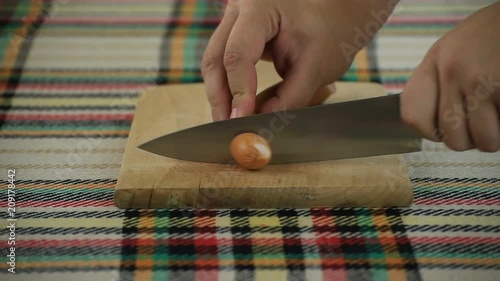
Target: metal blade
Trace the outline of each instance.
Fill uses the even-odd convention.
[[[420,150],[420,138],[400,120],[399,95],[386,96],[318,106],[289,111],[264,114],[211,123],[183,130],[154,139],[139,146],[141,149],[167,157],[191,161],[213,163],[230,163],[232,158],[229,149],[229,145],[234,136],[244,132],[253,132],[259,134],[269,141],[273,153],[271,163],[293,163],[329,160],[411,152]]]

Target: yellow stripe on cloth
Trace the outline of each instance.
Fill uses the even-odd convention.
[[[500,219],[497,217],[466,216],[411,216],[403,216],[402,219],[403,223],[407,225],[481,225],[498,226]]]
[[[261,269],[257,269],[255,273],[255,280],[287,280],[288,273],[286,272],[288,271],[265,270]]]
[[[122,228],[123,224],[123,218],[58,218],[50,218],[46,219],[34,218],[19,218],[16,222],[16,227],[22,228],[23,227],[32,227],[55,228],[90,228],[94,227],[111,228]],[[12,221],[5,220],[1,220],[0,227],[5,228]]]
[[[263,227],[267,226],[268,227],[277,227],[281,226],[280,223],[279,219],[277,216],[267,217],[259,216],[255,216],[257,217],[251,217],[249,218],[249,222],[251,227]]]

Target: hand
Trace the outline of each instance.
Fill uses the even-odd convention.
[[[415,128],[423,137],[436,141],[444,141],[449,148],[460,151],[477,148],[483,151],[494,152],[500,148],[500,124],[499,120],[500,100],[500,1],[480,10],[465,20],[435,43],[411,77],[404,90],[401,100],[401,114],[404,121]]]
[[[215,121],[261,113],[306,106],[320,89],[338,79],[348,68],[357,52],[365,46],[385,21],[396,4],[398,0],[381,0],[377,1],[357,0],[348,1],[338,0],[229,0],[222,21],[212,37],[205,52],[202,64],[202,70],[209,102],[212,108],[212,116]],[[278,74],[285,80],[273,89],[273,94],[262,103],[261,107],[256,109],[255,100],[257,86],[255,65],[262,56],[272,59]]]

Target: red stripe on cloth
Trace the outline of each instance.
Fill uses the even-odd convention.
[[[252,245],[252,239],[250,238],[234,238],[233,237],[232,242],[234,246],[245,245]]]
[[[217,240],[218,239],[214,236],[216,235],[210,235],[214,237],[200,238],[198,235],[194,242],[194,245],[197,246],[216,246],[218,245]]]
[[[22,91],[33,90],[73,90],[71,91],[80,90],[98,90],[100,91],[122,89],[125,90],[134,90],[141,91],[146,89],[149,87],[142,83],[126,84],[107,83],[77,84],[34,84],[24,83],[17,86],[6,85],[5,83],[0,83],[0,87],[4,87],[7,89]]]
[[[193,245],[193,238],[169,238],[169,245],[173,246],[186,245]]]
[[[149,246],[155,246],[156,244],[156,242],[154,238],[148,238],[142,237],[138,239],[137,238],[137,243],[134,245],[142,247]]]
[[[218,270],[197,270],[195,276],[195,280],[203,281],[214,280],[218,280]]]
[[[394,245],[398,244],[399,245],[408,244],[409,241],[405,238],[400,238],[392,236],[387,237],[381,236],[380,235],[377,239],[378,242],[384,245]]]
[[[469,245],[480,244],[485,244],[500,245],[500,237],[472,237],[468,236],[464,237],[441,237],[419,236],[414,237],[410,237],[410,242],[413,244],[417,243],[418,244],[465,244]]]
[[[287,245],[291,245],[289,246],[296,245],[302,245],[301,238],[283,238],[282,240],[282,244]]]
[[[87,239],[72,239],[50,240],[46,239],[34,240],[23,240],[25,239],[16,240],[16,246],[24,248],[44,248],[67,247],[86,247],[91,246],[95,247],[116,246],[122,246],[122,239]]]
[[[347,280],[346,263],[344,257],[333,258],[329,257],[332,253],[337,253],[342,254],[343,252],[341,247],[343,239],[339,236],[340,234],[336,231],[335,220],[329,213],[328,209],[320,209],[311,209],[312,222],[313,222],[316,239],[315,243],[318,247],[321,261],[323,280],[338,280],[340,281]]]
[[[402,245],[406,244],[410,244],[410,241],[405,237],[394,237],[395,239],[395,244]]]
[[[404,89],[405,85],[404,83],[390,83],[384,82],[383,84],[384,88],[391,90],[398,90],[402,91]]]
[[[346,268],[334,269],[330,269],[328,268],[323,270],[323,280],[329,280],[342,281],[347,280],[347,273],[345,269]]]
[[[317,233],[316,236],[317,237],[316,242],[319,245],[340,245],[342,244],[342,240],[341,239],[338,235],[338,233]],[[349,242],[349,244],[358,244],[353,242],[350,240],[355,238],[348,238],[350,239],[345,242]]]
[[[500,199],[454,199],[430,198],[426,198],[418,199],[418,198],[414,200],[414,204],[419,205],[486,205],[490,206],[492,205],[496,205],[500,206]]]
[[[208,257],[206,256],[199,256],[203,254],[198,253],[198,257],[195,261],[195,266],[196,266],[198,271],[203,270],[204,270],[208,267],[209,268],[217,268],[218,266],[218,260],[219,259],[212,257],[217,255],[217,253],[214,255]]]
[[[217,238],[216,232],[217,234],[216,217],[217,213],[215,210],[199,209],[195,211],[194,225],[195,235],[194,241],[195,251],[198,256],[195,262],[196,271],[195,276],[195,280],[218,280],[218,270],[213,269],[219,267],[219,261],[217,257],[219,250],[218,246],[221,242]]]
[[[75,115],[63,114],[58,115],[56,114],[20,114],[10,113],[8,114],[0,114],[0,120],[11,121],[27,121],[31,120],[38,121],[67,121],[76,120],[80,121],[91,120],[127,120],[131,121],[133,118],[133,114],[73,114]]]
[[[76,24],[80,23],[101,24],[155,24],[162,25],[174,23],[180,25],[190,25],[196,22],[202,24],[212,24],[216,25],[220,22],[220,18],[216,17],[206,17],[202,20],[195,20],[191,17],[182,18],[152,17],[102,17],[98,18],[94,17],[64,17],[59,17],[45,18],[44,25],[57,23],[58,24]],[[0,23],[9,23],[13,21],[10,18],[6,17],[0,17]],[[37,19],[33,17],[26,17],[22,22],[33,22]]]
[[[37,201],[21,201],[17,202],[17,206],[22,207],[105,207],[114,206],[114,200],[87,200],[69,201],[62,199],[65,201],[55,201],[51,200]]]

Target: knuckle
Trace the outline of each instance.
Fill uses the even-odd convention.
[[[420,121],[418,119],[419,114],[415,114],[415,107],[411,106],[412,105],[411,98],[407,92],[403,92],[403,93],[401,97],[401,106],[400,113],[402,121],[409,126],[413,128],[418,129]]]
[[[470,95],[474,95],[476,92],[476,90],[480,84],[480,80],[479,79],[480,75],[479,71],[478,71],[474,69],[468,69],[467,77],[464,79],[463,83],[463,87],[465,94]]]
[[[210,104],[211,112],[212,116],[215,116],[217,112],[219,112],[221,109],[220,105],[217,103],[213,104]]]
[[[445,56],[445,57],[441,59],[439,66],[439,74],[440,85],[448,85],[453,83],[457,83],[455,81],[456,77],[455,73],[457,69],[457,65],[459,65],[459,60],[461,59],[454,56]]]
[[[240,90],[235,90],[237,91],[232,91],[232,99],[231,103],[233,108],[236,107],[241,107],[239,106],[245,102],[245,94],[244,92]]]
[[[439,73],[439,81],[441,85],[447,85],[453,83],[456,78],[456,74],[457,68],[461,63],[462,57],[443,45],[442,40],[440,40],[434,44],[428,52],[426,59],[436,62]]]
[[[417,121],[414,114],[413,113],[408,107],[402,107],[401,110],[401,117],[404,123],[412,127],[416,127],[417,123]]]
[[[426,55],[426,57],[427,57],[434,60],[440,57],[441,50],[442,48],[442,44],[440,40],[439,40],[431,46],[431,47],[428,51]]]
[[[212,109],[215,109],[220,107],[220,103],[219,99],[217,95],[209,94],[208,93],[207,98],[209,103]]]
[[[235,100],[239,100],[244,97],[245,94],[244,91],[240,90],[236,90],[231,92],[233,98],[233,102]]]
[[[243,0],[228,0],[227,2],[227,6],[233,8],[239,7],[241,5],[242,1]]]
[[[223,6],[222,12],[223,16],[225,16],[229,14],[237,15],[239,13],[242,0],[215,0],[222,2],[222,6]]]
[[[226,106],[229,105],[230,101],[229,93],[223,90],[207,93],[207,99],[209,104],[212,109],[213,110],[217,110],[222,109]]]
[[[253,0],[239,0],[237,1],[241,10],[242,8],[243,10],[248,9],[253,7],[255,3],[254,2]]]
[[[202,76],[204,76],[209,72],[215,69],[216,67],[216,60],[212,52],[208,49],[207,49],[204,54],[202,60],[201,66],[201,70]]]
[[[239,66],[242,60],[243,56],[241,49],[239,46],[233,44],[229,44],[226,48],[225,55],[224,53],[223,63],[227,73],[229,73],[236,70]]]
[[[221,93],[215,94],[217,95],[211,94],[207,95],[208,97],[208,101],[209,105],[210,105],[212,118],[215,120],[219,120],[221,119],[217,116],[221,116],[229,106],[230,102],[220,95]]]

